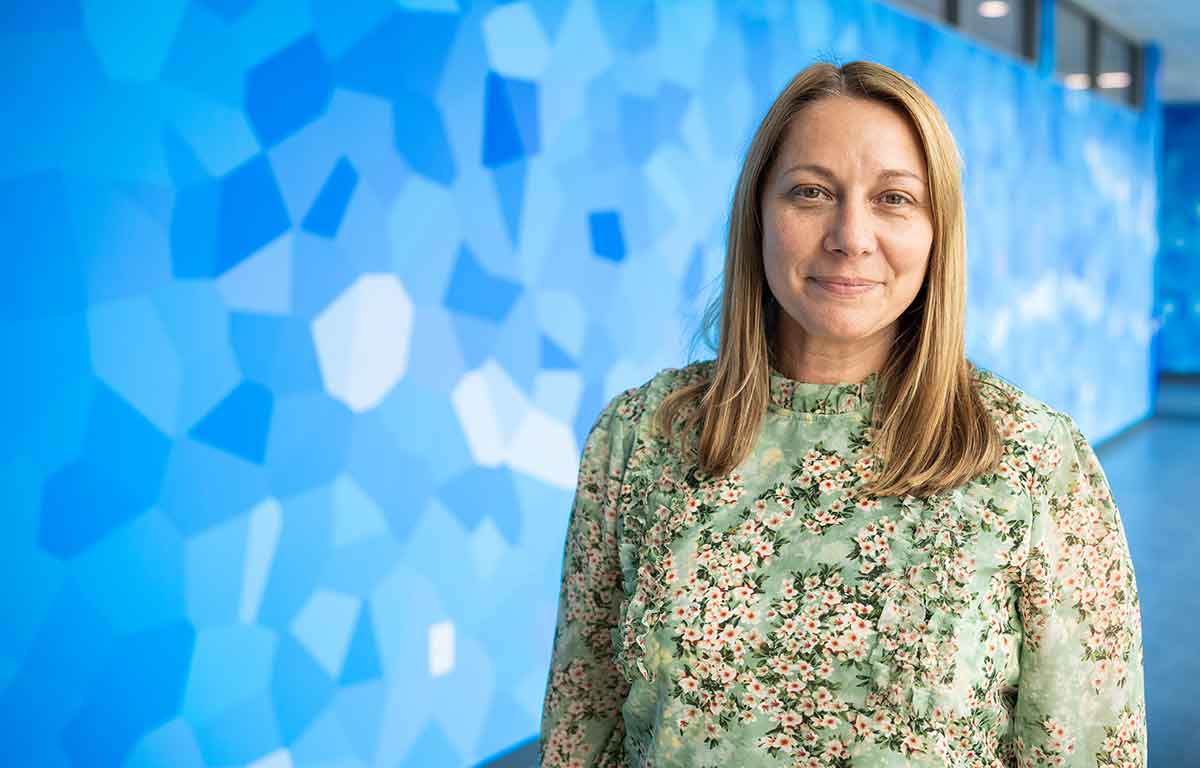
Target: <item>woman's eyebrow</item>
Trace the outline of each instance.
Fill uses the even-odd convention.
[[[801,163],[790,167],[785,171],[785,175],[798,171],[808,171],[832,181],[837,181],[831,170],[818,164]],[[888,179],[900,177],[910,178],[923,185],[926,181],[919,175],[910,171],[899,169],[885,169],[879,173],[879,179]]]

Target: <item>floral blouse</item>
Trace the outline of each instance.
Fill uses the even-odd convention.
[[[726,476],[709,477],[650,427],[655,407],[672,388],[709,376],[712,360],[662,372],[609,401],[586,439],[565,542],[559,607],[541,726],[541,767],[891,766],[1146,766],[1146,728],[1139,600],[1125,532],[1100,463],[1073,420],[984,369],[975,369],[975,382],[1004,439],[1004,458],[997,470],[945,493],[921,498],[860,496],[854,489],[872,477],[869,419],[878,374],[856,384],[812,384],[771,371],[770,405],[751,455]]]

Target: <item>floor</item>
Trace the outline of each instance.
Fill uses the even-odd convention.
[[[1200,754],[1200,707],[1197,703],[1200,675],[1200,580],[1196,565],[1200,552],[1200,502],[1197,484],[1200,479],[1200,376],[1161,378],[1155,416],[1112,439],[1095,446],[1123,519],[1132,554],[1142,611],[1150,767],[1197,765],[1195,756]]]
[[[1142,611],[1150,768],[1196,765],[1194,755],[1200,755],[1200,608],[1200,483],[1200,376],[1162,377],[1159,385],[1154,416],[1095,447],[1121,513],[1132,554]],[[488,768],[529,768],[535,759],[536,742],[533,738],[483,764]]]

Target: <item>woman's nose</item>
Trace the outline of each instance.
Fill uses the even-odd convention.
[[[838,206],[826,237],[826,250],[848,256],[858,256],[872,252],[875,246],[875,238],[872,219],[866,203],[854,201],[842,201]]]

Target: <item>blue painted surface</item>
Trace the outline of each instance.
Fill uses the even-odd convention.
[[[1173,103],[1163,106],[1163,154],[1160,184],[1162,205],[1159,212],[1160,246],[1157,268],[1157,297],[1156,314],[1162,323],[1158,338],[1158,365],[1160,370],[1175,373],[1200,373],[1200,104]]]
[[[157,4],[127,28],[97,3],[5,4],[0,68],[10,109],[0,131],[0,225],[8,247],[0,265],[0,349],[12,368],[0,406],[1,562],[0,753],[19,764],[69,766],[89,749],[99,765],[347,764],[475,764],[536,730],[553,632],[563,537],[582,438],[609,397],[688,357],[689,338],[720,273],[730,192],[751,130],[781,86],[816,57],[875,59],[911,75],[942,107],[964,155],[970,256],[969,355],[1074,416],[1093,441],[1118,432],[1149,411],[1159,116],[1153,92],[1143,113],[1061,87],[1039,70],[870,0],[813,0],[802,5],[699,3],[208,0]],[[1142,575],[1154,681],[1186,666],[1164,614],[1188,576],[1156,551]],[[1183,744],[1183,694],[1150,692],[1152,744]],[[1158,524],[1132,500],[1125,512],[1139,567]],[[453,629],[446,671],[430,672],[433,628]],[[138,701],[104,730],[100,706],[123,679],[120,701]],[[1125,471],[1120,477],[1168,474],[1169,450]]]

